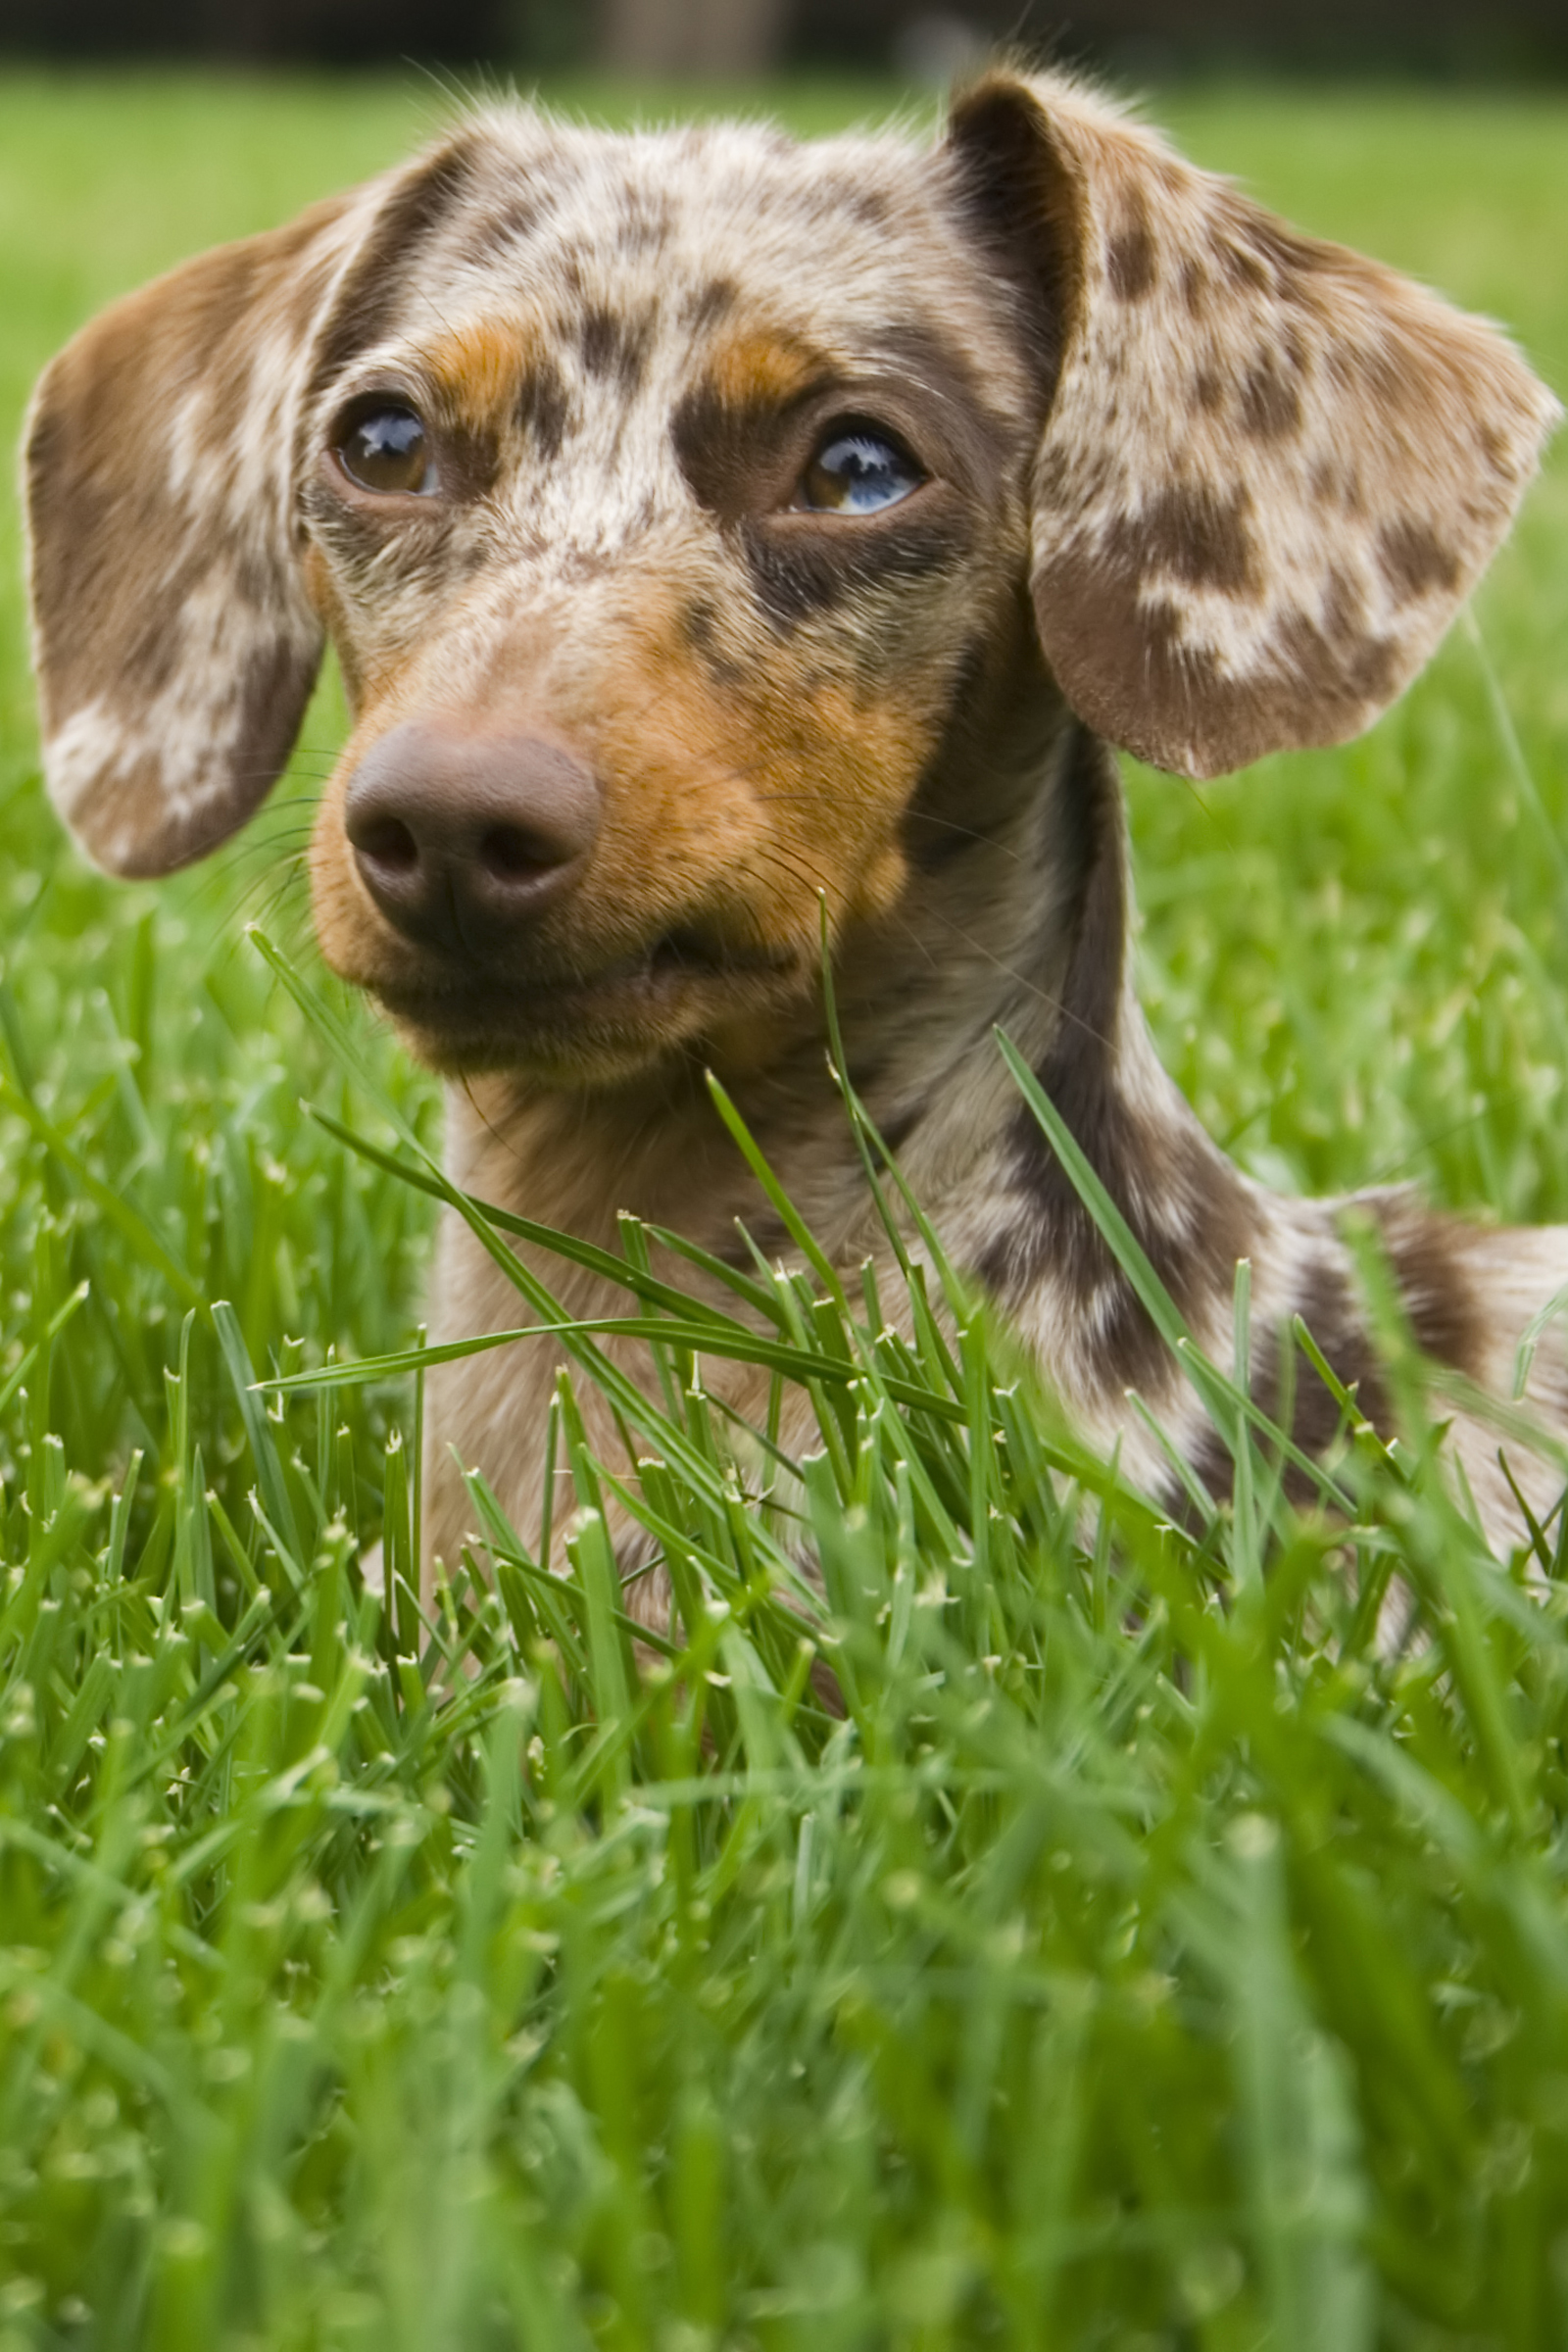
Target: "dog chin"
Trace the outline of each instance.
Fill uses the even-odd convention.
[[[391,1017],[405,1045],[427,1068],[450,1080],[505,1071],[550,1087],[569,1088],[613,1084],[762,1021],[765,1026],[800,990],[781,986],[782,975],[742,972],[723,978],[646,966],[593,982],[538,988],[497,985],[469,992],[422,991],[398,983],[372,984],[369,992]]]

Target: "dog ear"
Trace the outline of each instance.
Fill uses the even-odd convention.
[[[1300,236],[1069,81],[993,74],[955,106],[949,141],[962,190],[1049,326],[1049,401],[1032,487],[1032,590],[1043,648],[1071,706],[1102,734],[1162,768],[1205,778],[1283,748],[1340,742],[1362,730],[1413,676],[1502,537],[1559,410],[1500,333],[1372,262]]]
[[[125,876],[163,874],[210,851],[239,827],[269,792],[290,755],[314,682],[324,638],[298,564],[294,496],[299,417],[322,335],[363,302],[368,264],[452,182],[452,147],[310,212],[287,227],[207,253],[111,307],[74,340],[46,370],[31,405],[24,454],[33,635],[48,784],[57,807],[90,858]]]
[[[34,653],[50,793],[89,857],[124,876],[164,873],[210,850],[238,826],[268,793],[291,751],[318,667],[322,634],[296,572],[291,524],[292,428],[301,374],[316,323],[354,227],[352,202],[310,213],[292,226],[207,254],[111,307],[76,337],[46,370],[34,398],[24,448]]]

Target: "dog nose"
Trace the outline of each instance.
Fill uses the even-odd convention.
[[[344,811],[345,829],[361,878],[382,914],[405,937],[445,954],[480,958],[493,955],[570,889],[596,835],[600,810],[599,788],[587,763],[557,744],[527,734],[468,732],[411,720],[392,729],[372,747],[349,783]]]

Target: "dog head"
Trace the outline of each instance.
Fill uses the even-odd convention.
[[[338,650],[356,725],[320,809],[313,860],[318,927],[329,962],[379,998],[437,1067],[519,1067],[551,1083],[593,1083],[723,1037],[769,1035],[812,995],[824,899],[834,941],[896,914],[909,875],[911,812],[960,720],[972,741],[1021,692],[1177,773],[1204,777],[1286,746],[1339,742],[1363,728],[1414,673],[1507,527],[1554,408],[1501,336],[1367,261],[1298,236],[1073,84],[996,74],[966,95],[933,152],[875,138],[800,146],[755,127],[620,137],[568,129],[521,109],[483,113],[416,163],[274,233],[208,255],[107,312],[55,361],[35,397],[26,457],[37,662],[51,790],[89,855],[124,874],[165,872],[215,847],[258,806],[289,755],[326,636]]]

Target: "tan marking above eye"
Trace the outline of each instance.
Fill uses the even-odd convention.
[[[454,330],[425,352],[421,368],[438,391],[442,413],[462,422],[469,431],[483,432],[503,424],[512,412],[541,341],[539,330],[521,316],[510,315]]]
[[[789,335],[759,331],[726,337],[710,357],[707,388],[719,403],[734,408],[770,404],[782,407],[808,390],[821,371],[821,359]]]
[[[427,431],[418,415],[405,403],[390,398],[361,408],[337,432],[333,447],[344,472],[359,487],[380,495],[431,495],[438,483]]]

